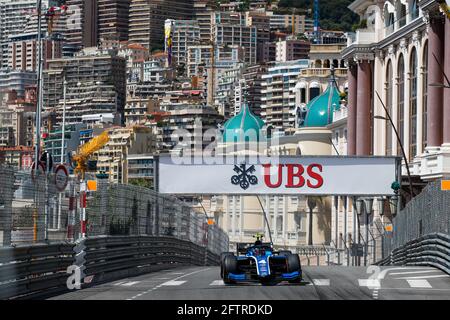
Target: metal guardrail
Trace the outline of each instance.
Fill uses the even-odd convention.
[[[81,288],[94,284],[130,276],[134,276],[153,271],[185,265],[218,265],[220,257],[206,248],[189,241],[165,236],[100,236],[84,239],[79,244],[65,243],[46,245],[35,245],[23,247],[16,247],[0,248],[0,299],[11,299],[25,297],[37,297],[54,293],[60,293],[68,290],[67,281],[69,277],[68,268],[76,265],[84,269],[84,275],[91,278],[88,284],[81,284]],[[82,265],[77,264],[76,249],[81,243],[84,253]]]
[[[51,291],[59,288],[66,283],[67,275],[66,270],[73,262],[73,244],[63,243],[58,244],[46,245],[35,245],[23,247],[16,247],[0,248],[0,299],[5,299],[13,297],[17,297],[41,290]]]
[[[403,245],[393,250],[390,255],[376,263],[378,265],[395,265],[418,266],[432,266],[440,269],[449,274],[450,274],[450,236],[440,233],[431,233],[410,241]]]

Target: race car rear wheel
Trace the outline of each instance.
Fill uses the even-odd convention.
[[[230,252],[223,252],[222,254],[221,252],[220,259],[220,266],[221,268],[220,273],[222,280],[224,277],[224,261],[225,257],[229,255],[234,256],[234,253]]]
[[[280,256],[285,256],[292,255],[292,251],[288,250],[280,250],[279,253]]]
[[[287,268],[289,273],[293,272],[298,271],[300,275],[296,278],[288,281],[290,282],[288,283],[300,283],[302,279],[301,274],[301,267],[300,260],[298,254],[291,254],[287,256],[286,255]]]
[[[229,273],[237,273],[238,269],[238,267],[237,258],[233,255],[225,255],[223,262],[223,280],[225,284],[232,284],[236,282],[234,281],[229,279],[228,276]]]

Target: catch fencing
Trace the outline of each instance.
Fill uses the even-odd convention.
[[[66,242],[72,243],[81,238],[81,228],[82,206],[86,207],[86,237],[105,236],[167,236],[191,242],[202,247],[206,247],[215,254],[228,250],[228,235],[216,225],[208,225],[205,213],[173,196],[162,195],[150,189],[132,185],[113,184],[103,177],[90,177],[97,181],[96,191],[88,191],[85,204],[81,195],[80,182],[73,178],[68,178],[66,183],[57,180],[54,173],[33,175],[30,171],[19,170],[5,166],[0,166],[0,246],[26,245],[43,243]]]
[[[436,257],[440,257],[445,254],[444,260],[450,261],[450,251],[442,251],[438,245],[440,243],[447,242],[447,247],[450,248],[450,191],[445,191],[441,190],[441,180],[437,180],[429,183],[420,194],[407,204],[393,220],[393,225],[394,229],[392,235],[383,237],[383,258],[378,264],[402,264],[414,263],[417,265],[434,265]],[[419,259],[411,260],[398,258],[408,254],[413,249],[417,251],[426,251],[428,252]],[[448,265],[442,264],[449,272]],[[430,244],[430,241],[435,241],[435,243]],[[435,248],[434,254],[432,254],[433,248]],[[414,256],[413,252],[410,253]]]

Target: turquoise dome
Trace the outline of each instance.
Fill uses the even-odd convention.
[[[324,127],[332,123],[333,119],[333,111],[340,109],[340,93],[337,87],[336,83],[333,79],[324,93],[316,97],[307,104],[306,109],[306,116],[303,124],[301,125],[304,127]]]
[[[261,131],[265,125],[264,121],[252,113],[247,103],[244,103],[241,108],[240,112],[235,116],[225,122],[224,127],[223,138],[223,142],[235,142],[233,143],[247,141],[256,142],[261,141]],[[256,138],[256,141],[253,139],[249,138]]]

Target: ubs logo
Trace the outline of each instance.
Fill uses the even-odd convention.
[[[245,164],[235,165],[233,170],[238,174],[232,176],[231,181],[233,185],[238,185],[244,190],[248,189],[250,185],[254,185],[258,184],[258,178],[254,175],[253,174],[256,170],[254,165],[251,165],[248,169],[246,164],[244,163]]]

